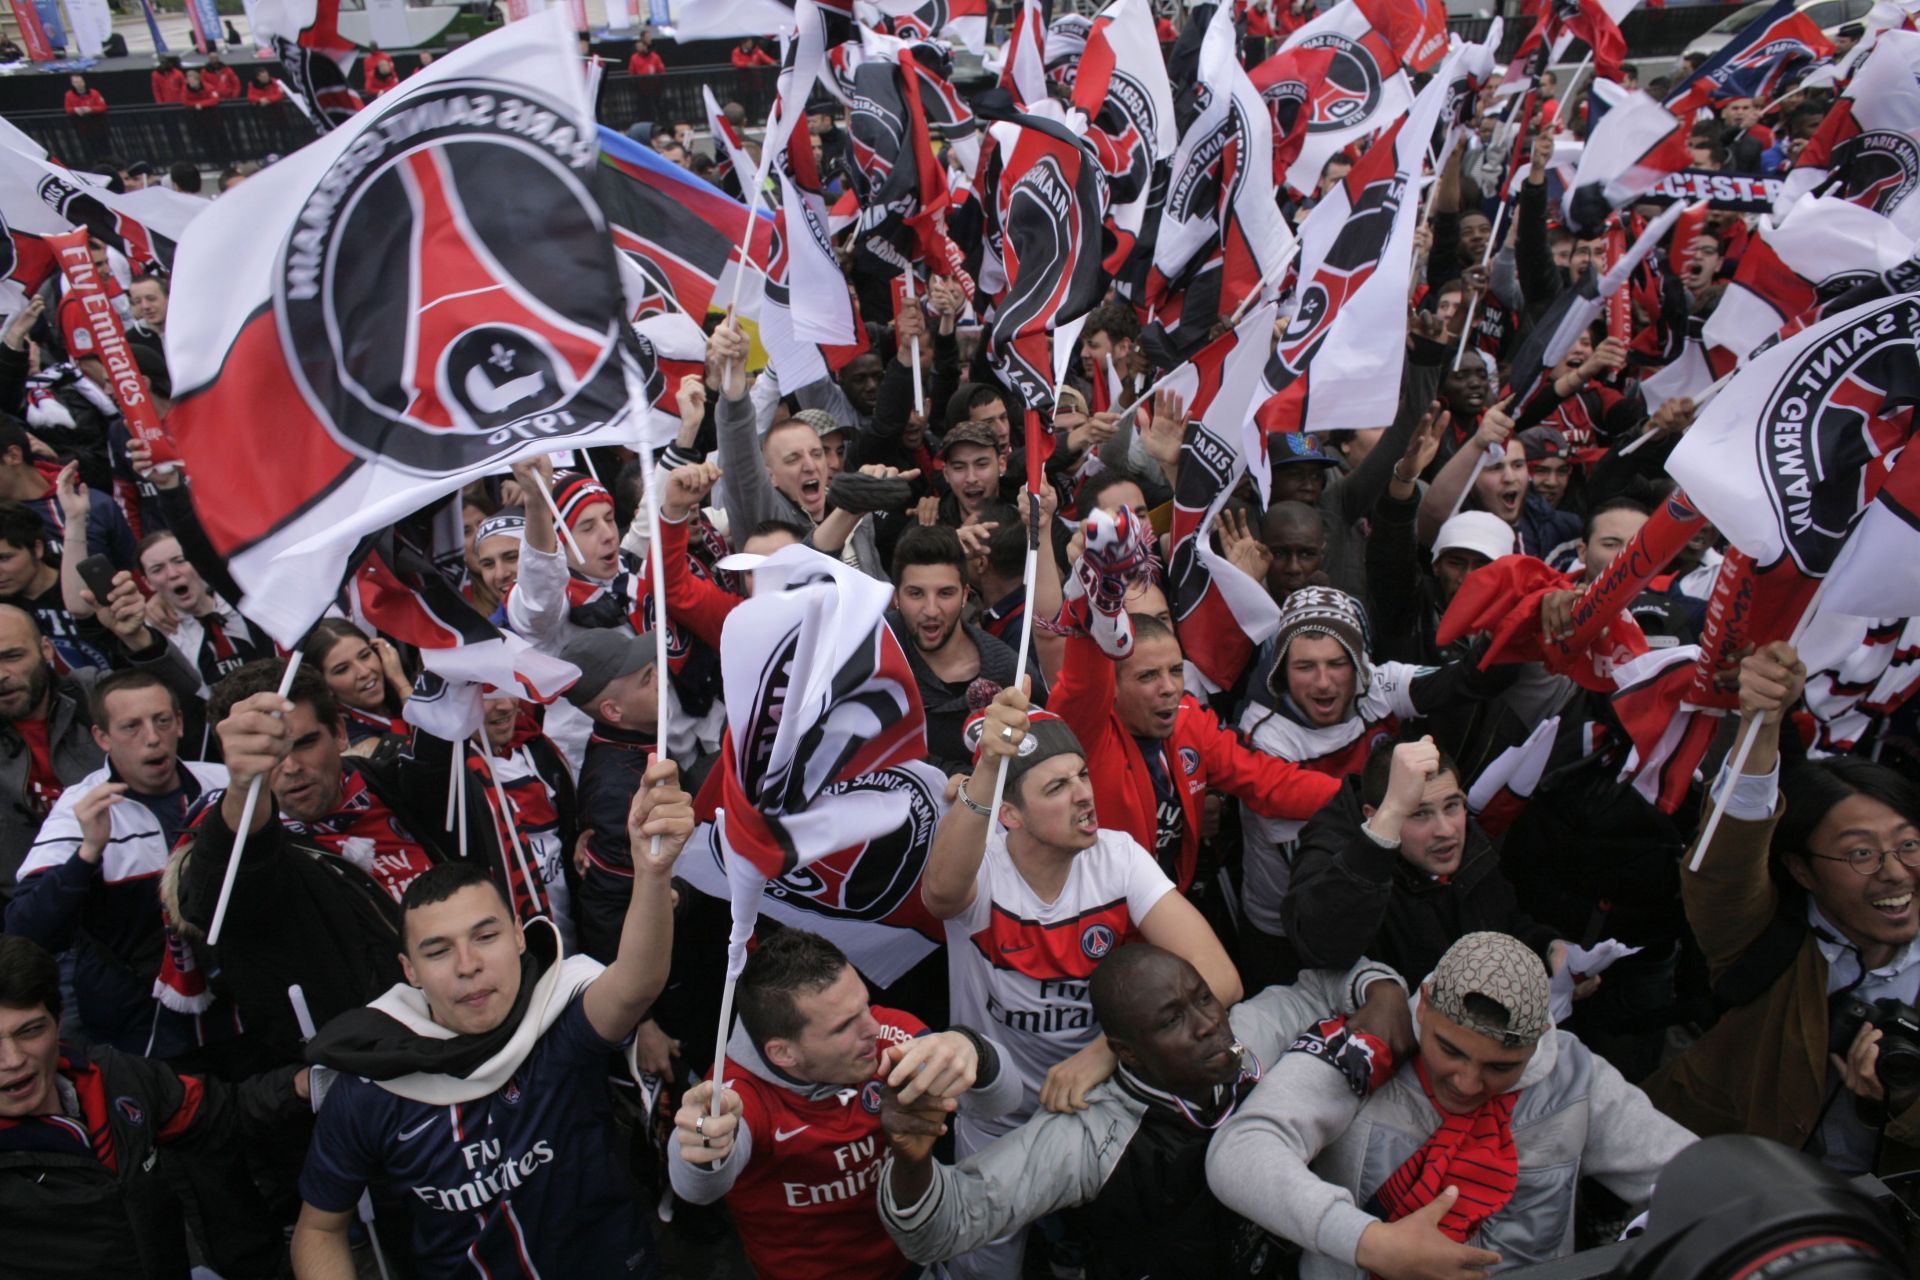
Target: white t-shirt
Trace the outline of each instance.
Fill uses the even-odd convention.
[[[1116,947],[1138,938],[1138,924],[1174,886],[1147,851],[1125,832],[1101,829],[1094,845],[1075,857],[1063,888],[1052,902],[1043,901],[1019,873],[1006,850],[1004,832],[990,836],[977,878],[975,900],[964,913],[946,921],[952,1021],[984,1031],[1004,1051],[1003,1066],[1019,1072],[1023,1091],[1021,1105],[991,1126],[998,1132],[1010,1131],[1035,1112],[1047,1070],[1091,1043],[1098,1034],[1087,989],[1093,969]]]

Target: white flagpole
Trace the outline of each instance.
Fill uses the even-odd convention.
[[[1578,101],[1575,91],[1579,86],[1582,75],[1587,72],[1593,60],[1593,52],[1590,47],[1588,52],[1576,69],[1559,101],[1556,115],[1554,133],[1566,133],[1569,116],[1569,109]]]
[[[1469,300],[1462,327],[1461,338],[1451,368],[1457,370],[1462,360],[1470,338],[1473,318],[1481,292],[1475,290]],[[1489,265],[1497,244],[1502,224],[1506,214],[1509,202],[1502,199],[1498,204],[1481,264],[1483,269]]]
[[[774,132],[779,122],[779,100],[777,94],[762,139],[762,153],[754,178],[752,190],[746,193],[748,214],[742,240],[736,251],[738,260],[734,284],[725,314],[731,316],[737,308],[743,278],[749,259],[751,243],[757,216],[754,211],[767,178],[773,153]],[[772,211],[772,201],[768,196],[768,208]]]
[[[576,560],[584,565],[585,558],[558,508],[549,486],[542,477],[534,486],[551,513],[557,534],[566,547],[572,552]]]
[[[1726,784],[1714,799],[1713,806],[1702,829],[1689,865],[1689,871],[1699,872],[1706,851],[1724,815],[1735,786],[1756,742],[1761,721],[1757,716],[1744,723],[1738,745],[1725,768]],[[1797,649],[1817,611],[1831,576],[1821,578],[1819,584],[1787,641],[1789,646]]]
[[[356,1207],[356,1215],[365,1226],[380,1276],[384,1280],[391,1280],[391,1273],[376,1232],[370,1192],[363,1190]],[[317,1032],[302,986],[295,983],[288,988],[288,995],[293,1008],[297,1027],[304,1042],[311,1042]]]
[[[450,778],[444,826],[449,835],[456,831],[456,814],[459,795],[459,759],[460,749],[457,743],[449,743],[453,758],[450,770]]]
[[[207,935],[208,945],[218,945],[242,857],[265,780],[265,775],[256,775],[249,784],[242,813]],[[288,697],[301,662],[301,650],[296,647],[290,655],[278,689],[278,696],[283,700]]]
[[[916,410],[923,410],[925,400],[922,379],[922,370],[920,349],[916,340],[911,347],[911,367],[913,391],[913,403]],[[910,260],[904,273],[904,303],[917,306],[917,299],[913,266]]]
[[[542,903],[544,884],[533,876],[518,830],[513,810],[493,762],[493,756],[483,731],[475,738],[475,745],[485,763],[499,803],[501,816],[507,828],[516,862],[528,889],[530,899],[537,909]],[[520,918],[519,907],[508,886],[509,903],[517,922]]]
[[[1727,384],[1740,369],[1736,367],[1710,385],[1693,401],[1695,413],[1707,405]],[[1660,433],[1655,431],[1647,431],[1618,451],[1620,456],[1626,456],[1643,447]]]

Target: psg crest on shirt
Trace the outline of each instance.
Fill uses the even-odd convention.
[[[617,350],[622,337],[603,300],[580,287],[588,265],[576,261],[579,246],[606,243],[603,213],[585,185],[595,163],[596,138],[573,127],[564,108],[527,87],[477,79],[447,81],[412,96],[342,153],[302,206],[281,252],[274,300],[289,368],[324,426],[352,453],[433,474],[485,463],[538,438],[556,441],[600,424],[627,396]]]

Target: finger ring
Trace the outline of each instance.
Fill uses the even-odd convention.
[[[705,1113],[701,1113],[696,1119],[695,1129],[697,1133],[704,1134],[704,1121],[706,1117]]]
[[[1015,730],[1013,726],[1009,725],[1002,728],[1001,737],[1003,741],[1011,743],[1013,741]]]

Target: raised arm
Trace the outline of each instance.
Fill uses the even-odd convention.
[[[678,766],[671,760],[656,760],[646,769],[629,811],[628,832],[634,870],[632,894],[613,962],[589,985],[582,999],[585,1016],[602,1039],[617,1043],[631,1034],[666,983],[672,950],[672,868],[694,827],[692,798],[678,786]]]
[[[960,785],[954,803],[937,828],[921,881],[921,899],[936,919],[953,919],[974,904],[978,874],[993,821],[989,809],[1001,760],[1013,757],[1027,731],[1030,679],[1023,676],[1018,687],[1003,688],[986,710],[979,758],[971,774]]]

